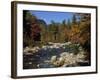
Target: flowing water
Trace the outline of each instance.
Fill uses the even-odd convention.
[[[36,68],[50,68],[55,67],[53,65],[48,62],[45,61],[50,61],[51,57],[56,55],[58,58],[62,52],[66,52],[69,50],[67,49],[59,48],[55,49],[57,48],[49,49],[51,48],[45,50],[43,49],[39,50],[34,56],[34,54],[32,55],[23,55],[24,57],[24,61],[23,59],[24,63],[23,61],[24,67],[25,68],[29,68],[27,69]]]
[[[66,52],[71,52],[69,53],[75,52],[76,49],[67,47],[66,48],[60,47],[58,48],[53,48],[41,49],[37,52],[35,54],[31,54],[29,55],[23,54],[23,69],[30,69],[43,68],[54,68],[55,66],[50,63],[51,57],[54,56],[59,57],[61,53]]]

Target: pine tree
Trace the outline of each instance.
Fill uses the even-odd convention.
[[[67,24],[68,29],[71,29],[71,24],[70,19],[68,19]]]
[[[77,23],[77,19],[75,13],[72,18],[72,24],[76,24]]]

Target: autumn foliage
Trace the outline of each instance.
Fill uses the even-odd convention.
[[[45,24],[47,23],[43,20],[37,19],[37,17],[29,12],[30,11],[25,10],[23,14],[23,38],[24,46],[34,46],[35,41],[36,42],[40,42],[44,44],[46,44],[48,42],[67,42],[69,41],[73,43],[78,43],[83,46],[83,48],[87,50],[89,53],[90,49],[91,31],[91,15],[86,13],[75,13],[72,18],[72,19],[67,21],[65,20],[62,21],[62,23],[58,23],[54,21],[51,21],[51,24]]]

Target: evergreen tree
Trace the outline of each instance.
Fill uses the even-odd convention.
[[[70,19],[68,19],[67,24],[68,29],[71,29],[71,24]]]
[[[77,23],[77,19],[75,13],[72,18],[72,23],[73,25]]]

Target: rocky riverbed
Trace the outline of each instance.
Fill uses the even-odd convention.
[[[87,55],[86,50],[85,52],[80,44],[74,44],[70,42],[62,43],[56,43],[48,42],[48,45],[44,45],[41,47],[36,46],[34,47],[28,47],[24,48],[23,53],[23,68],[26,69],[42,68],[48,68],[61,67],[65,67],[80,66],[89,66],[90,64],[89,65],[89,60],[86,59]]]

